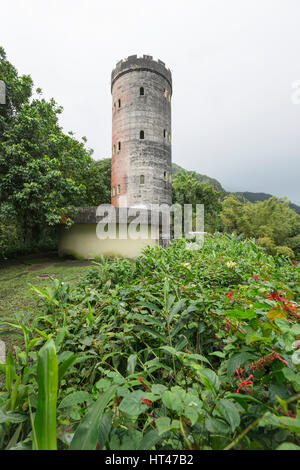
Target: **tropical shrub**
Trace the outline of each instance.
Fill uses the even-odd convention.
[[[239,234],[243,234],[246,238],[255,238],[260,246],[266,248],[269,253],[274,255],[279,254],[293,258],[300,255],[300,215],[290,208],[290,202],[285,198],[280,198],[272,197],[266,200],[253,203],[243,200],[232,194],[230,194],[224,198],[220,215],[225,231],[230,232],[234,231]]]
[[[18,314],[14,324],[6,318],[1,320],[2,335],[9,326],[16,328],[24,338],[24,346],[9,353],[5,364],[1,366],[2,379],[0,397],[0,448],[119,449],[215,449],[300,449],[300,318],[298,305],[300,298],[300,265],[280,255],[274,257],[267,254],[252,241],[239,240],[232,236],[207,237],[203,247],[193,251],[188,243],[178,240],[168,248],[147,248],[141,256],[133,260],[107,260],[100,258],[82,279],[78,287],[72,290],[66,283],[54,280],[46,290],[32,289],[45,301],[42,311]],[[44,427],[47,412],[51,427]]]

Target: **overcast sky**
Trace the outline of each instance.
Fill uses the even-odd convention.
[[[57,102],[65,108],[60,121],[66,131],[73,130],[77,138],[87,137],[89,147],[94,148],[94,159],[111,157],[111,111],[110,74],[117,61],[133,54],[147,54],[164,61],[171,70],[173,77],[172,121],[172,162],[218,179],[227,191],[259,191],[287,197],[300,205],[300,104],[292,104],[292,84],[300,79],[300,0],[105,0],[1,0],[0,5],[0,43],[5,49],[9,59],[21,74],[31,74],[36,87],[41,87],[46,98],[54,97]]]

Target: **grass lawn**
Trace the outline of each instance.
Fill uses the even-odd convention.
[[[51,277],[68,282],[71,286],[75,286],[78,282],[80,277],[91,265],[91,261],[82,261],[66,259],[61,259],[55,256],[40,256],[38,257],[27,257],[17,260],[11,260],[0,263],[0,319],[10,317],[13,319],[15,313],[21,311],[26,311],[25,306],[34,308],[38,310],[41,303],[39,296],[31,290],[30,284],[40,288],[43,288],[47,286]],[[20,336],[16,336],[13,330],[8,337],[6,333],[2,338],[7,344],[8,348],[12,344],[20,341]]]

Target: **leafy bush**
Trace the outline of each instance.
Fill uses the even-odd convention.
[[[53,437],[53,423],[56,419],[57,447],[61,449],[238,449],[258,449],[299,448],[300,444],[300,378],[299,355],[300,321],[298,304],[300,297],[300,266],[281,256],[271,257],[252,241],[242,241],[233,237],[216,235],[207,238],[202,249],[190,250],[190,245],[181,240],[174,242],[170,248],[147,248],[141,256],[133,260],[98,260],[73,291],[66,283],[55,280],[46,290],[33,289],[44,301],[44,310],[17,315],[14,326],[24,337],[24,348],[8,354],[6,364],[1,366],[2,377],[0,397],[0,448],[56,448],[56,441]],[[51,415],[52,429],[43,428],[42,412]],[[46,410],[41,404],[45,397],[52,392],[52,408]],[[11,321],[2,319],[2,329],[12,326]],[[49,387],[50,372],[54,389]],[[37,426],[40,436],[37,441]],[[57,406],[55,401],[57,385]]]

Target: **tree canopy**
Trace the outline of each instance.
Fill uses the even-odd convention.
[[[280,198],[272,197],[267,200],[254,203],[244,201],[231,194],[224,199],[222,206],[222,211],[220,215],[226,231],[235,231],[242,234],[246,237],[256,238],[259,244],[264,247],[272,254],[282,254],[287,256],[294,257],[296,253],[300,253],[300,216],[293,210],[289,206],[289,201],[285,198]]]

